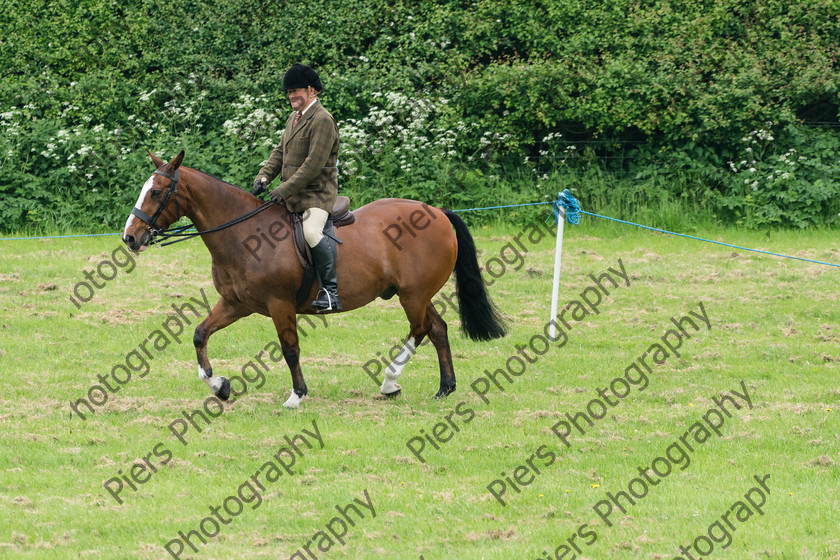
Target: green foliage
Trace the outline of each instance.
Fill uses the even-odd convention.
[[[778,143],[769,130],[753,131],[743,138],[743,160],[728,163],[732,172],[728,178],[729,187],[719,200],[722,207],[731,211],[739,223],[751,228],[766,226],[793,226],[801,228],[819,224],[838,224],[840,207],[840,165],[837,161],[840,139],[837,135],[818,129],[804,130],[791,125],[780,131],[783,140]],[[783,152],[780,146],[787,147]]]
[[[146,147],[166,158],[186,147],[188,164],[240,185],[248,185],[278,137],[289,108],[281,85],[283,72],[295,61],[317,66],[325,86],[323,100],[345,129],[343,188],[361,202],[384,196],[414,197],[453,207],[528,202],[553,197],[547,182],[537,187],[526,163],[546,151],[541,168],[622,186],[606,195],[581,184],[581,195],[613,210],[636,213],[640,198],[617,202],[618,193],[642,192],[653,216],[671,207],[696,208],[747,227],[835,224],[838,186],[831,154],[838,133],[801,127],[801,117],[818,109],[836,122],[840,79],[835,67],[840,50],[840,22],[836,2],[654,2],[627,0],[612,3],[559,1],[516,4],[499,0],[416,2],[395,1],[317,0],[304,4],[231,0],[208,2],[7,0],[0,16],[0,126],[0,187],[2,231],[55,228],[113,229],[121,224],[149,168]],[[639,141],[627,165],[616,169],[602,160],[611,148],[587,155],[581,148],[562,169],[552,169],[559,152],[540,143],[555,132],[580,140],[611,138],[622,151],[625,140]],[[755,189],[726,163],[742,161],[742,136],[769,127],[778,139],[756,169],[766,178]],[[784,180],[772,173],[778,157],[794,148],[805,157]]]

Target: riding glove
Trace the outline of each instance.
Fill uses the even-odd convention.
[[[258,178],[254,180],[253,189],[253,195],[258,196],[264,192],[265,192],[267,183],[264,178]]]

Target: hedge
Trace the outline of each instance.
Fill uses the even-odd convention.
[[[166,158],[186,147],[187,164],[247,186],[279,136],[288,108],[281,85],[282,73],[296,61],[316,66],[326,87],[321,99],[342,125],[342,184],[361,201],[397,194],[449,205],[528,201],[548,198],[566,183],[575,183],[592,204],[626,207],[625,203],[586,190],[586,178],[599,173],[613,182],[643,183],[648,204],[663,196],[711,207],[719,220],[751,226],[838,224],[838,128],[808,127],[807,118],[818,110],[824,120],[837,124],[840,86],[840,2],[791,3],[786,1],[536,1],[520,4],[497,0],[433,2],[314,0],[304,4],[237,0],[204,1],[6,0],[0,15],[0,198],[0,231],[50,228],[111,229],[120,226],[150,168],[146,147]],[[631,161],[618,170],[580,147],[594,139],[635,142]]]

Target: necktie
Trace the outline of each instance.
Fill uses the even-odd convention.
[[[302,115],[302,112],[297,112],[294,119],[293,124],[293,129],[297,125]]]

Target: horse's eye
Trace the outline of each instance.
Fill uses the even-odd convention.
[[[151,192],[151,196],[154,198],[159,197],[162,191],[157,189],[156,189]]]

